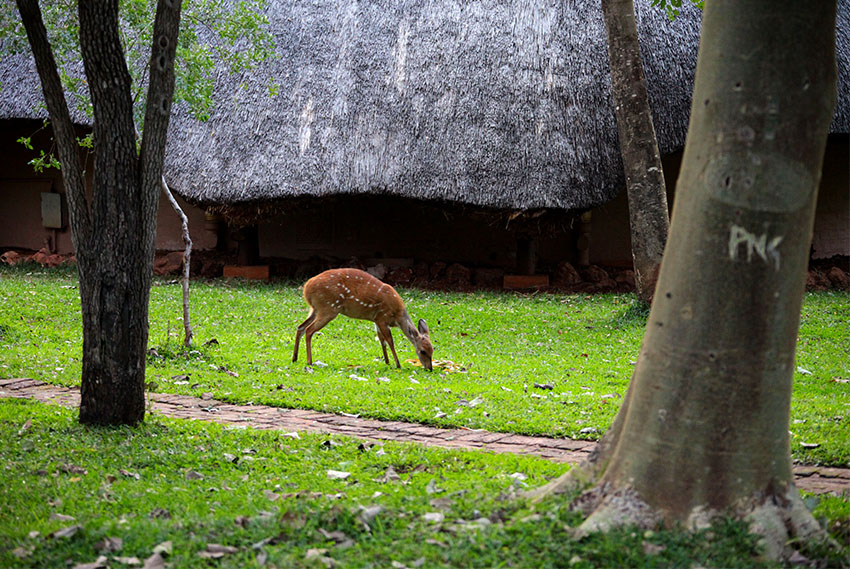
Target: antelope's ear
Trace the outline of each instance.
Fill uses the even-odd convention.
[[[417,325],[418,330],[421,334],[428,335],[429,333],[429,329],[424,319],[420,319],[418,322],[418,327]]]

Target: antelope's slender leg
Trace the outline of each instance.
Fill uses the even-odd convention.
[[[297,328],[294,351],[293,354],[292,362],[296,362],[298,356],[299,346],[301,338],[305,331],[306,327],[310,325],[314,321],[315,317],[315,310],[311,308],[311,311],[306,320],[300,324]]]
[[[380,342],[383,353],[383,356],[386,364],[389,365],[389,361],[387,352],[386,347],[386,342],[384,338],[383,334],[378,324],[376,322],[375,326],[378,338]]]
[[[379,330],[383,335],[384,339],[389,346],[394,358],[397,368],[401,368],[400,363],[395,350],[392,336],[391,331],[389,326],[385,324],[375,324],[378,326]],[[390,363],[387,361],[388,365]]]
[[[305,341],[308,361],[308,365],[312,365],[311,339],[313,335],[321,329],[336,317],[338,313],[325,313],[323,314],[317,314],[317,315],[313,322],[308,325],[305,330]]]

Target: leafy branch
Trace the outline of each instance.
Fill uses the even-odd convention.
[[[666,11],[667,15],[670,20],[674,20],[678,16],[684,0],[652,0],[652,6],[661,8]],[[694,5],[700,9],[704,8],[704,0],[688,0]]]

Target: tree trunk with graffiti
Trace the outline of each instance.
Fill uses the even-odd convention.
[[[823,153],[836,98],[835,1],[802,5],[792,0],[714,0],[706,5],[690,125],[669,238],[642,349],[624,405],[591,463],[579,471],[596,484],[578,500],[589,515],[581,531],[596,531],[627,523],[652,525],[660,521],[700,527],[727,511],[751,522],[751,529],[762,536],[768,554],[777,559],[788,553],[789,544],[824,535],[795,490],[791,467],[789,433],[790,404],[796,342]],[[552,484],[545,492],[556,491],[579,479],[574,475]]]

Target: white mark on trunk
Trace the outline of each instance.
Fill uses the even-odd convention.
[[[300,119],[299,139],[300,155],[303,156],[309,147],[312,133],[312,124],[315,118],[313,100],[310,98],[302,111]]]
[[[773,262],[776,270],[778,271],[780,267],[780,255],[778,247],[785,237],[778,236],[768,240],[767,233],[757,235],[748,231],[743,227],[733,224],[731,227],[728,245],[729,255],[730,259],[734,261],[738,260],[742,244],[746,253],[746,259],[748,263],[752,261],[754,253],[764,261],[768,263]]]

